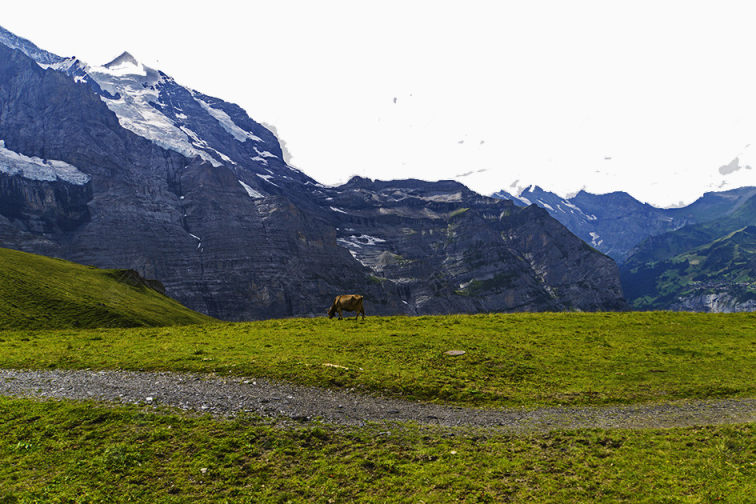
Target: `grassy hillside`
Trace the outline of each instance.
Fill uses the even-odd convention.
[[[0,366],[7,368],[71,368],[193,371],[280,379],[295,383],[328,387],[347,388],[416,400],[487,407],[568,404],[596,404],[751,395],[756,391],[752,370],[756,367],[756,314],[700,314],[661,312],[639,313],[563,313],[406,317],[369,317],[363,322],[329,320],[325,317],[146,329],[39,331],[17,331],[0,334]],[[448,350],[463,350],[467,353],[457,356],[445,355]]]
[[[709,293],[725,294],[737,303],[756,298],[756,196],[752,196],[729,215],[704,223],[686,226],[678,230],[650,238],[640,245],[620,268],[620,273],[624,294],[629,303],[636,309],[670,309],[681,299]]]
[[[0,329],[54,329],[75,328],[157,326],[201,323],[215,320],[193,311],[154,290],[134,272],[129,270],[103,270],[53,258],[0,248]]]
[[[223,421],[206,416],[149,413],[134,407],[109,408],[93,404],[58,401],[45,402],[0,398],[0,482],[0,502],[133,502],[137,503],[320,502],[447,502],[451,503],[520,502],[558,503],[573,502],[710,502],[749,503],[756,492],[756,469],[753,462],[756,427],[749,425],[647,430],[579,430],[517,437],[492,430],[442,429],[403,424],[374,424],[359,428],[309,424],[284,428],[274,423],[244,416]]]

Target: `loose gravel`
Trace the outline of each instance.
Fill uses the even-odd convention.
[[[360,425],[366,422],[407,421],[445,426],[495,427],[518,432],[540,432],[561,429],[592,428],[664,428],[684,426],[756,422],[756,399],[730,399],[597,407],[549,407],[534,409],[477,409],[428,404],[362,395],[351,392],[292,385],[263,379],[241,378],[162,372],[101,371],[77,370],[7,370],[0,370],[0,395],[60,399],[87,400],[171,407],[221,415],[232,415],[244,412],[288,420],[307,422],[315,419],[334,424]]]

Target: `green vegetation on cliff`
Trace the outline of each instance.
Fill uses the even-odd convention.
[[[211,317],[192,311],[154,289],[162,287],[156,282],[145,281],[133,270],[105,270],[48,257],[0,248],[0,329],[57,329],[76,328],[157,326],[204,323],[214,321]]]

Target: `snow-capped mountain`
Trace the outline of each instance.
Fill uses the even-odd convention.
[[[198,157],[216,167],[223,165],[233,168],[247,187],[253,188],[255,194],[279,194],[281,182],[285,185],[291,182],[317,184],[313,180],[284,162],[280,144],[273,133],[247,116],[240,107],[182,86],[165,74],[142,64],[126,51],[102,66],[92,66],[75,58],[64,58],[38,48],[28,40],[16,36],[0,27],[0,42],[11,48],[18,49],[38,63],[43,68],[59,71],[72,77],[74,82],[86,85],[98,94],[107,107],[116,115],[122,127],[166,149],[172,150],[190,158]]]
[[[455,183],[389,182],[355,179],[340,187],[325,187],[286,163],[277,137],[238,106],[181,85],[165,73],[142,64],[127,51],[101,67],[50,53],[0,29],[0,245],[104,267],[130,268],[164,283],[167,293],[191,308],[225,319],[248,319],[321,313],[337,293],[359,292],[367,296],[372,313],[427,313],[561,309],[617,309],[623,306],[616,264],[588,247],[541,209],[518,209],[512,203],[480,196]]]
[[[519,206],[536,205],[544,209],[587,243],[621,263],[631,254],[634,248],[649,237],[676,230],[688,224],[716,219],[734,211],[756,193],[756,187],[743,187],[733,190],[708,193],[689,205],[678,208],[659,208],[641,202],[624,192],[616,192],[604,194],[594,194],[582,191],[569,198],[565,198],[536,186],[529,186],[515,195],[502,190],[494,194],[493,197],[510,200]]]

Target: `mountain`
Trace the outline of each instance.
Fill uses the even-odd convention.
[[[510,202],[480,196],[457,183],[355,179],[340,187],[326,187],[286,164],[279,141],[270,129],[253,120],[238,106],[177,84],[170,76],[145,66],[127,52],[102,66],[91,66],[75,58],[61,58],[3,30],[0,39],[0,245],[108,268],[128,268],[164,283],[167,293],[192,309],[223,319],[240,320],[323,313],[337,293],[359,292],[365,295],[367,313],[432,313],[521,310],[619,309],[624,306],[616,265],[607,257],[591,249],[542,210],[517,208]]]
[[[756,193],[733,211],[723,217],[701,223],[684,226],[678,230],[651,237],[641,243],[621,267],[621,277],[626,296],[633,306],[639,309],[677,309],[703,311],[756,311]]]
[[[189,310],[172,299],[162,294],[163,286],[158,282],[143,279],[134,270],[103,270],[66,261],[7,249],[0,248],[0,329],[47,329],[113,327],[162,326],[212,322],[212,318]]]
[[[398,291],[408,313],[431,313],[530,310],[534,308],[552,310],[578,309],[583,310],[622,309],[621,292],[614,279],[615,264],[609,258],[592,250],[544,211],[537,208],[520,209],[509,203],[482,196],[453,181],[425,182],[416,180],[378,181],[355,177],[346,184],[331,191],[315,191],[321,202],[332,211],[325,216],[337,230],[337,242],[349,250],[352,256],[372,271],[377,282],[390,280]]]
[[[642,203],[625,192],[616,192],[604,194],[593,194],[583,191],[569,198],[564,198],[535,186],[531,186],[516,196],[504,191],[495,192],[494,197],[510,200],[520,206],[535,204],[545,209],[574,233],[595,248],[607,254],[621,264],[633,253],[633,249],[650,236],[654,236],[679,229],[688,224],[713,220],[733,212],[756,194],[756,187],[745,187],[722,192],[709,192],[687,207],[664,209]]]

